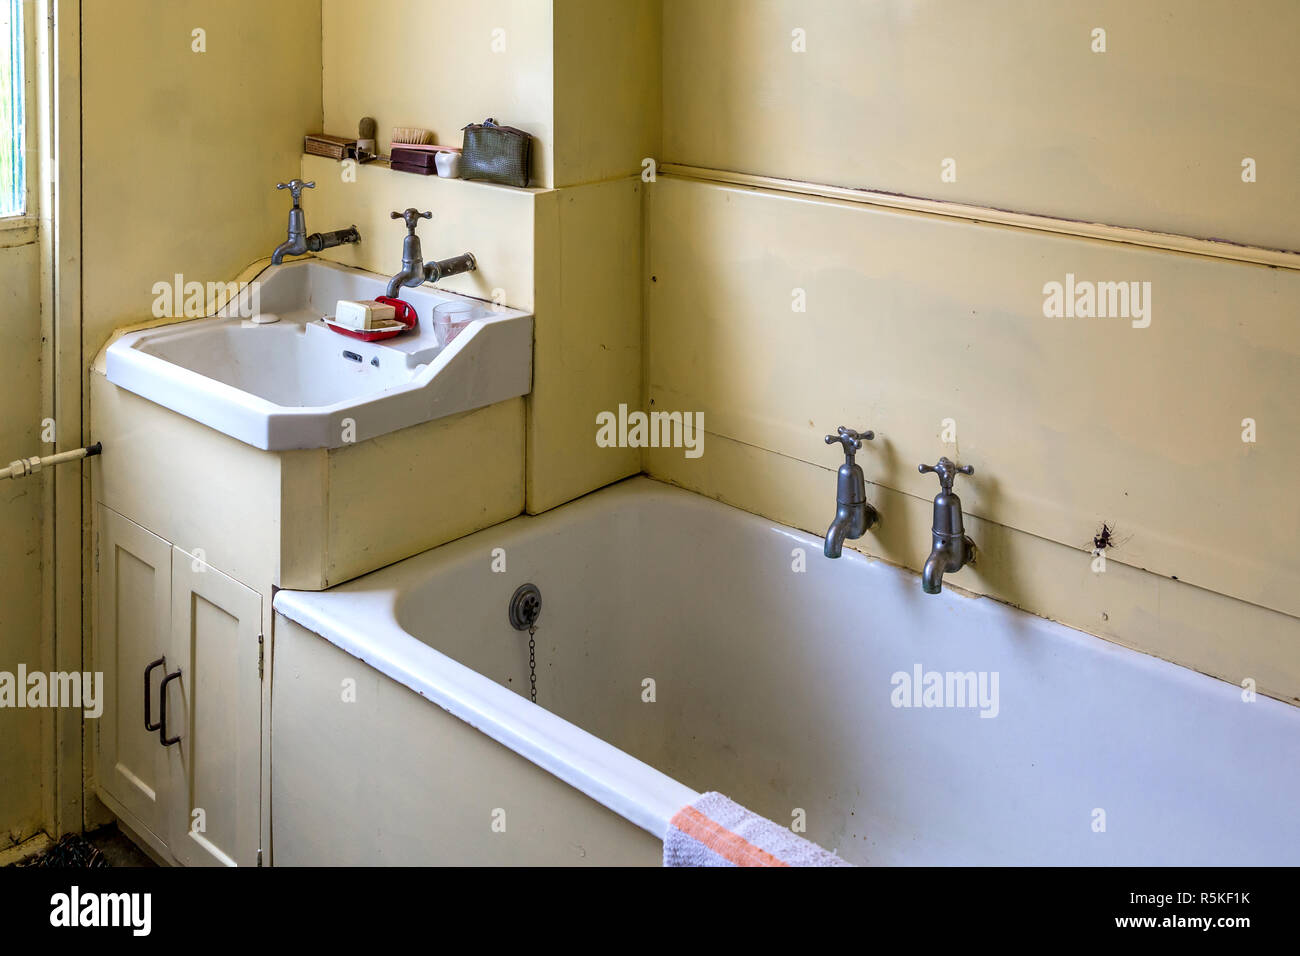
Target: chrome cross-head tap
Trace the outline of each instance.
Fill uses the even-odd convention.
[[[957,475],[962,474],[969,476],[974,474],[973,465],[959,466],[944,456],[934,465],[921,464],[917,467],[920,473],[935,473],[939,478],[941,490],[934,500],[932,534],[932,549],[924,565],[922,577],[923,593],[932,594],[940,593],[944,574],[956,572],[975,559],[975,546],[973,541],[965,535],[961,502],[952,489]]]
[[[469,253],[447,259],[427,262],[423,260],[421,241],[416,232],[420,219],[432,219],[432,211],[421,211],[414,207],[409,207],[402,212],[391,211],[391,219],[404,219],[408,232],[403,241],[402,270],[390,279],[387,290],[388,297],[396,297],[403,287],[416,287],[427,281],[435,282],[442,278],[475,270],[477,266],[474,256]]]
[[[311,252],[317,252],[340,245],[360,242],[361,238],[355,225],[346,229],[307,235],[305,223],[305,215],[301,207],[302,190],[315,188],[315,182],[293,178],[289,182],[277,184],[276,190],[288,189],[291,193],[292,203],[288,220],[287,239],[274,250],[271,261],[275,265],[281,264],[285,255],[301,255]]]
[[[289,189],[291,191],[292,203],[293,208],[299,208],[301,199],[302,190],[306,188],[314,189],[316,185],[315,181],[305,181],[295,178],[286,183],[279,183],[276,187],[277,190]]]
[[[837,513],[825,536],[824,553],[827,558],[840,558],[844,540],[858,538],[878,520],[878,511],[866,501],[864,476],[861,467],[855,463],[855,454],[861,449],[863,441],[872,441],[875,436],[872,430],[859,431],[840,425],[836,435],[825,435],[826,444],[841,443],[845,459],[837,474]]]

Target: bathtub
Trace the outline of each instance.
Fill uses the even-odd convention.
[[[1300,864],[1300,818],[1292,810],[1300,784],[1300,710],[1197,673],[985,599],[952,592],[924,596],[916,575],[848,551],[840,561],[823,558],[821,539],[645,478],[636,477],[536,517],[519,517],[325,592],[280,591],[275,598],[271,747],[272,859],[275,864],[658,864],[668,819],[701,790],[718,790],[858,864]],[[528,639],[507,620],[510,597],[525,582],[539,586],[543,604],[535,635],[538,706],[529,701]]]

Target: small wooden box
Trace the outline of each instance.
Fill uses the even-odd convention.
[[[342,160],[349,155],[355,155],[356,140],[322,134],[309,134],[305,137],[304,150],[307,154],[321,156],[338,160]]]

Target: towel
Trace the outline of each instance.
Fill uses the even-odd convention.
[[[708,792],[677,812],[671,820],[664,842],[663,866],[667,867],[784,866],[853,866],[833,853],[795,834],[788,829],[753,813],[718,792]]]

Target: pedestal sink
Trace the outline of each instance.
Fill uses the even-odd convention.
[[[493,306],[426,286],[403,290],[402,298],[415,308],[419,325],[411,332],[383,342],[367,343],[335,333],[323,322],[339,299],[371,299],[384,294],[387,278],[313,258],[267,268],[227,311],[234,315],[251,316],[254,288],[259,312],[278,316],[278,321],[261,325],[245,317],[210,317],[122,335],[107,348],[104,368],[109,382],[255,447],[269,451],[337,447],[529,393],[531,386],[532,316],[521,311]],[[433,327],[432,308],[453,299],[475,303],[477,318],[448,345],[440,345]]]

